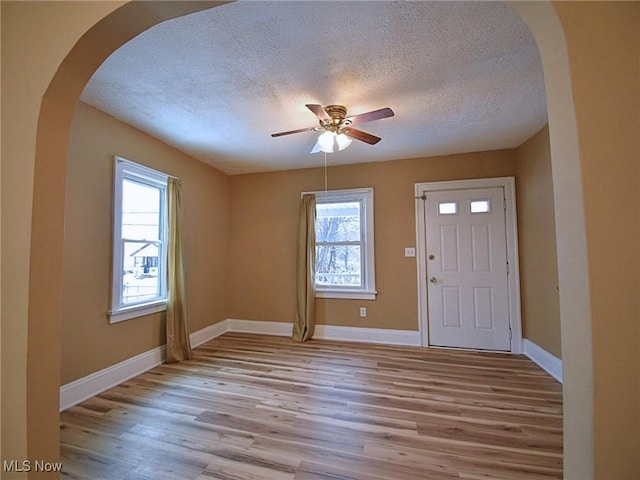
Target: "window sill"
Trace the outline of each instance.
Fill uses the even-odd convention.
[[[365,300],[376,300],[377,291],[344,291],[318,290],[314,293],[316,298],[344,299]]]
[[[160,301],[127,307],[117,310],[108,312],[111,324],[159,312],[167,310],[167,303],[165,299]]]

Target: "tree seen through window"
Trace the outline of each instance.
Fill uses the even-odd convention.
[[[349,202],[318,203],[316,210],[316,285],[338,286],[351,286],[358,287],[362,286],[362,251],[361,202]]]

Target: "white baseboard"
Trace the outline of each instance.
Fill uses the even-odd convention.
[[[523,351],[526,356],[548,373],[555,378],[558,382],[563,383],[563,370],[562,361],[556,357],[528,339],[523,339]]]
[[[228,320],[225,320],[209,326],[197,331],[190,334],[190,341],[192,348],[194,348],[202,344],[227,332],[228,330]]]
[[[143,373],[160,364],[166,359],[166,346],[160,346],[119,363],[64,385],[60,387],[60,412],[77,404],[127,380]],[[317,325],[315,331],[314,338],[395,345],[420,346],[420,336],[418,331],[410,331],[322,325]],[[191,347],[196,347],[227,332],[252,333],[269,335],[292,336],[292,323],[233,319],[227,319],[190,334]]]
[[[386,344],[391,345],[414,346],[421,346],[421,340],[419,331],[396,330],[386,329],[320,325],[316,325],[313,338],[321,339]]]
[[[291,336],[293,324],[285,322],[262,321],[235,319],[227,319],[227,332],[248,333],[283,336]]]
[[[166,346],[163,345],[91,374],[66,384],[60,387],[60,412],[77,404],[127,380],[143,373],[163,363],[166,358]],[[228,331],[226,320],[190,334],[191,346],[195,347]]]
[[[60,411],[65,410],[77,404],[125,381],[138,375],[162,363],[166,357],[166,346],[161,346],[135,356],[117,364],[106,368],[66,384],[60,387]]]
[[[313,339],[319,339],[334,340],[409,346],[421,346],[421,341],[419,331],[393,330],[385,329],[323,325],[315,325]],[[232,319],[228,319],[228,331],[233,332],[252,333],[269,335],[292,336],[293,323]]]

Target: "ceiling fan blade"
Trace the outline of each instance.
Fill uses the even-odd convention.
[[[292,134],[316,130],[317,127],[308,127],[310,128],[305,128],[288,131],[271,134],[272,137],[277,137]]]
[[[307,104],[306,107],[310,110],[317,116],[319,120],[324,121],[331,121],[331,118],[324,109],[321,105],[313,104]]]
[[[341,130],[341,132],[350,137],[357,140],[362,141],[369,144],[374,145],[382,139],[380,138],[365,132],[350,127],[346,127]]]
[[[394,113],[389,107],[384,108],[357,115],[352,116],[345,119],[346,121],[350,121],[352,125],[354,125],[362,123],[380,119],[392,117],[394,116]]]

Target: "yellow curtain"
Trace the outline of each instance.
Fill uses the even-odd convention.
[[[293,339],[302,342],[312,338],[315,326],[315,235],[316,201],[315,194],[305,194],[302,198],[300,210],[297,253],[296,312],[293,327]]]
[[[168,185],[168,232],[169,230],[167,271],[168,285],[168,299],[166,315],[167,363],[183,361],[192,357],[187,320],[186,307],[183,257],[182,253],[181,222],[181,206],[182,202],[180,181],[175,178],[169,178]]]

